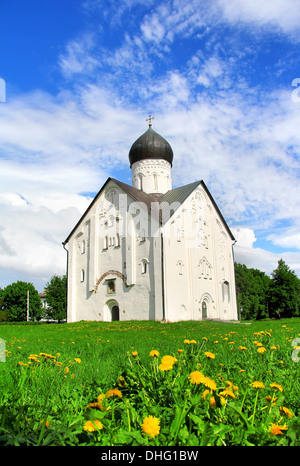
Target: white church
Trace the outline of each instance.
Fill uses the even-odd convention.
[[[169,143],[152,128],[151,117],[148,130],[134,142],[129,152],[129,160],[132,172],[132,186],[109,177],[63,244],[68,251],[67,274],[68,278],[68,296],[67,321],[94,320],[102,321],[149,320],[172,322],[183,320],[237,320],[237,313],[233,250],[234,238],[217,205],[203,181],[198,181],[172,190],[171,172],[173,160],[173,152]]]

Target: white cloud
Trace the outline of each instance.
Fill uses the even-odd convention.
[[[251,229],[247,228],[231,228],[231,230],[236,240],[236,245],[242,247],[251,248],[256,240],[255,232]]]
[[[299,37],[300,5],[299,0],[216,0],[223,11],[224,18],[229,21],[237,23],[242,22],[255,24],[259,26],[264,26],[268,25],[281,30],[282,32],[294,35]]]

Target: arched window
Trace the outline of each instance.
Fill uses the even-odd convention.
[[[142,266],[142,274],[146,274],[147,273],[148,265],[149,263],[147,259],[143,259],[141,264]]]
[[[222,285],[223,297],[223,301],[227,300],[229,303],[230,299],[230,288],[229,283],[228,281],[224,281]]]
[[[154,186],[154,190],[157,191],[158,189],[157,176],[158,175],[154,173],[153,176]]]
[[[83,240],[81,244],[81,254],[84,254],[85,252],[85,241]]]

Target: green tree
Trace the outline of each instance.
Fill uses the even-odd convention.
[[[273,272],[269,292],[270,309],[272,317],[291,317],[300,315],[300,281],[295,272],[291,270],[287,264],[281,258],[278,262],[278,267]]]
[[[7,286],[1,291],[1,307],[0,309],[6,313],[10,321],[26,321],[27,315],[27,305],[28,307],[30,320],[40,320],[42,316],[42,306],[40,297],[33,284],[21,281],[18,281]]]
[[[67,279],[66,275],[61,277],[54,275],[46,285],[45,290],[47,307],[45,309],[45,317],[55,320],[59,322],[66,319],[67,307]]]
[[[260,319],[268,317],[268,292],[271,279],[263,272],[257,269],[250,269],[245,266],[247,265],[235,263],[235,273],[238,311],[241,313],[241,318],[245,320],[254,319]]]

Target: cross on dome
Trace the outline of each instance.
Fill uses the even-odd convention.
[[[145,120],[148,122],[149,122],[149,127],[153,126],[152,125],[152,120],[156,117],[153,117],[150,113],[148,119]]]

